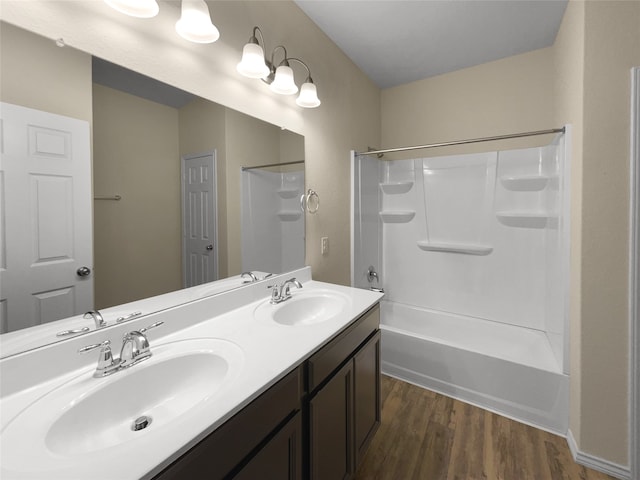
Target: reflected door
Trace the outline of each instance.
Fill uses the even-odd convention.
[[[89,126],[87,122],[9,104],[1,103],[1,108],[0,223],[2,245],[0,249],[0,320],[3,333],[76,315],[91,309],[93,305],[91,176]]]
[[[185,288],[213,281],[218,278],[217,256],[216,193],[215,152],[207,154],[182,157],[183,227],[183,281]]]

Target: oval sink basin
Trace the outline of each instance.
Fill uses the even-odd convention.
[[[8,424],[3,432],[3,459],[21,457],[20,450],[30,450],[29,440],[40,434],[43,439],[44,458],[73,457],[93,452],[98,454],[109,449],[140,438],[149,433],[156,434],[169,424],[180,421],[182,416],[204,406],[238,375],[242,367],[244,355],[237,345],[223,340],[206,338],[180,341],[150,347],[153,355],[150,359],[101,379],[94,379],[89,371],[43,396],[24,410]],[[137,430],[132,426],[138,420]]]
[[[257,308],[256,317],[267,318],[279,324],[289,326],[309,326],[332,320],[345,311],[350,301],[348,296],[329,290],[315,290],[308,292],[295,290],[291,298],[277,305],[272,305],[268,301]]]

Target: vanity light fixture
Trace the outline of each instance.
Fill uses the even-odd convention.
[[[208,7],[204,0],[182,0],[181,7],[181,16],[175,26],[177,33],[184,38],[189,41],[197,43],[214,43],[220,36],[219,31],[211,21],[210,14]]]
[[[139,18],[151,18],[157,15],[159,11],[159,7],[156,0],[104,0],[109,6],[118,11],[127,15]]]
[[[177,33],[186,40],[196,43],[211,43],[216,41],[220,37],[220,33],[216,27],[211,21],[209,9],[205,0],[182,0],[181,5],[181,17],[176,23],[175,28]],[[156,0],[104,0],[107,5],[120,12],[134,17],[143,18],[150,18],[156,16],[160,10]]]
[[[239,73],[249,78],[259,78],[269,85],[273,92],[284,95],[292,95],[298,92],[298,88],[295,83],[293,70],[289,62],[297,62],[306,69],[307,76],[300,89],[300,93],[296,101],[297,105],[304,108],[314,108],[322,104],[318,98],[316,87],[311,77],[309,67],[300,59],[288,56],[285,46],[277,45],[272,51],[270,61],[266,59],[264,48],[265,42],[260,28],[255,26],[248,43],[244,46],[242,58],[236,68]],[[276,66],[274,59],[275,54],[278,49],[282,49],[284,56],[283,60]],[[257,34],[259,34],[261,43],[258,39]]]

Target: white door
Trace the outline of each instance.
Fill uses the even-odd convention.
[[[209,282],[218,279],[217,217],[215,152],[206,154],[182,157],[183,235],[183,283],[185,287],[189,287]]]
[[[5,103],[0,103],[0,152],[0,242],[0,327],[3,333],[79,314],[93,307],[93,286],[92,273],[82,275],[93,268],[90,140],[88,122],[78,120]]]

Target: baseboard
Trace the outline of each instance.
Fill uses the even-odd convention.
[[[575,439],[570,429],[569,428],[567,435],[567,440],[569,448],[576,463],[601,472],[622,480],[631,480],[631,472],[629,466],[623,466],[583,452],[578,449]]]

